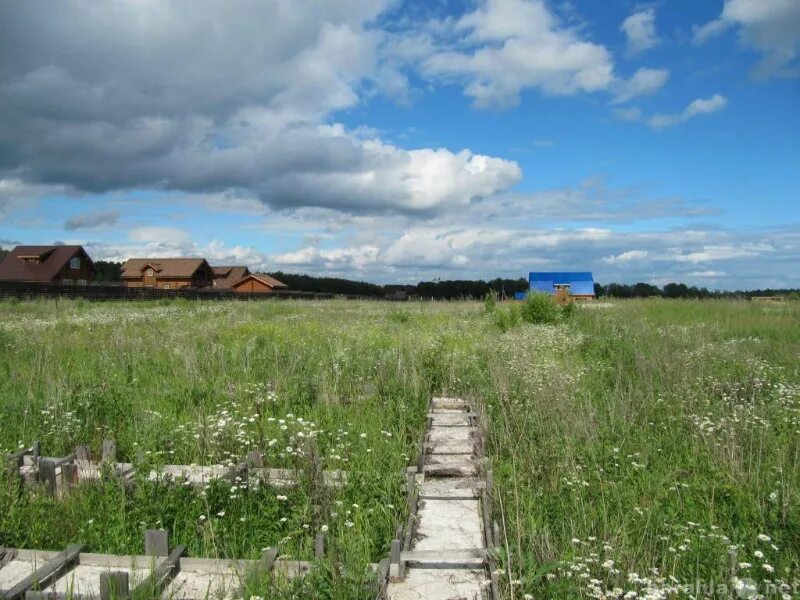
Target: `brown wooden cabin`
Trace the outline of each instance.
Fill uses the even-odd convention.
[[[241,293],[270,293],[277,289],[284,289],[288,287],[285,284],[277,280],[266,274],[260,273],[250,273],[231,286],[234,291]]]
[[[137,258],[126,261],[122,268],[122,279],[125,286],[133,288],[147,288],[171,290],[186,288],[202,288],[214,286],[214,271],[205,259],[201,258]]]
[[[82,246],[74,245],[55,245],[51,246],[16,246],[0,263],[0,281],[27,283],[53,283],[65,285],[87,286],[93,281],[95,274],[95,268],[91,259]]]
[[[251,274],[247,266],[212,266],[214,275],[213,288],[221,290],[228,290],[232,289],[233,285],[241,280],[245,277]]]

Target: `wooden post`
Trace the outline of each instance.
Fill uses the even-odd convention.
[[[66,463],[61,465],[61,489],[63,494],[67,493],[72,485],[77,482],[77,466],[72,463]]]
[[[56,467],[54,461],[50,459],[43,459],[39,461],[38,470],[39,480],[44,486],[48,494],[54,495],[56,491]]]
[[[34,441],[31,448],[34,462],[34,465],[38,460],[41,455],[41,441]]]
[[[275,562],[277,554],[277,550],[275,548],[269,547],[262,553],[261,558],[261,566],[267,573],[271,572]]]
[[[85,445],[76,446],[75,453],[77,460],[85,461],[89,461],[91,457],[90,451],[89,447]]]
[[[389,580],[393,582],[401,582],[404,578],[404,569],[400,559],[401,551],[401,540],[395,539],[391,541],[389,576]]]
[[[257,468],[263,468],[264,465],[263,461],[263,457],[261,453],[257,451],[252,452],[248,453],[246,459],[249,466]]]
[[[163,530],[147,530],[145,533],[145,555],[150,556],[169,556],[169,541],[167,531]]]
[[[496,520],[493,522],[493,526],[494,546],[499,548],[501,545],[500,528]]]
[[[324,533],[316,533],[315,544],[315,556],[317,559],[321,559],[324,557],[325,549],[325,538]]]
[[[129,574],[124,571],[112,571],[100,573],[100,596],[101,600],[128,600],[130,596]]]
[[[493,491],[493,470],[490,469],[486,471],[486,491],[489,496],[491,496]]]
[[[116,455],[116,443],[112,440],[104,440],[102,444],[102,449],[101,460],[103,463],[108,462],[115,463]]]

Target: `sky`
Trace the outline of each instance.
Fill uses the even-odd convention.
[[[385,283],[410,283],[430,279],[525,277],[530,270],[592,271],[599,282],[680,282],[716,289],[800,286],[800,3],[796,0],[597,1],[593,0],[120,0],[113,2],[28,0],[0,3],[0,245],[82,243],[95,260],[124,260],[131,257],[204,256],[213,264],[245,264],[256,270],[319,274]]]

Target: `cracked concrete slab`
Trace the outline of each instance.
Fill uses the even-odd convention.
[[[482,570],[461,569],[431,569],[413,568],[408,571],[405,581],[390,585],[389,600],[481,600],[484,580],[484,574]]]
[[[483,527],[479,500],[457,499],[455,500],[424,500],[420,501],[419,519],[417,533],[420,538],[414,546],[414,550],[443,550],[476,549],[483,548]]]

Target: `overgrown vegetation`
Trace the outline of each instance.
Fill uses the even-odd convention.
[[[55,501],[30,488],[21,493],[8,479],[0,479],[0,545],[57,549],[78,540],[95,552],[140,553],[144,529],[163,526],[195,556],[257,557],[264,546],[277,546],[284,555],[311,559],[314,534],[327,528],[330,552],[312,579],[290,583],[250,581],[247,593],[273,598],[368,598],[363,582],[369,565],[384,557],[405,505],[401,474],[422,434],[428,396],[440,393],[473,397],[488,415],[490,457],[495,479],[494,511],[505,530],[500,562],[505,590],[516,598],[643,597],[728,597],[722,593],[687,592],[688,584],[753,579],[763,586],[793,584],[800,568],[800,310],[799,304],[760,305],[741,301],[631,301],[559,306],[552,297],[531,296],[524,302],[448,303],[304,302],[214,303],[166,301],[160,303],[102,304],[65,301],[0,303],[0,450],[6,452],[39,438],[48,454],[64,454],[87,442],[97,452],[104,437],[117,440],[120,458],[139,461],[143,473],[167,463],[234,463],[252,449],[261,449],[269,466],[296,467],[308,481],[291,491],[218,482],[204,490],[142,482],[127,494],[113,481],[77,489],[66,501]],[[347,470],[352,480],[342,489],[320,488],[312,483],[319,468]]]

